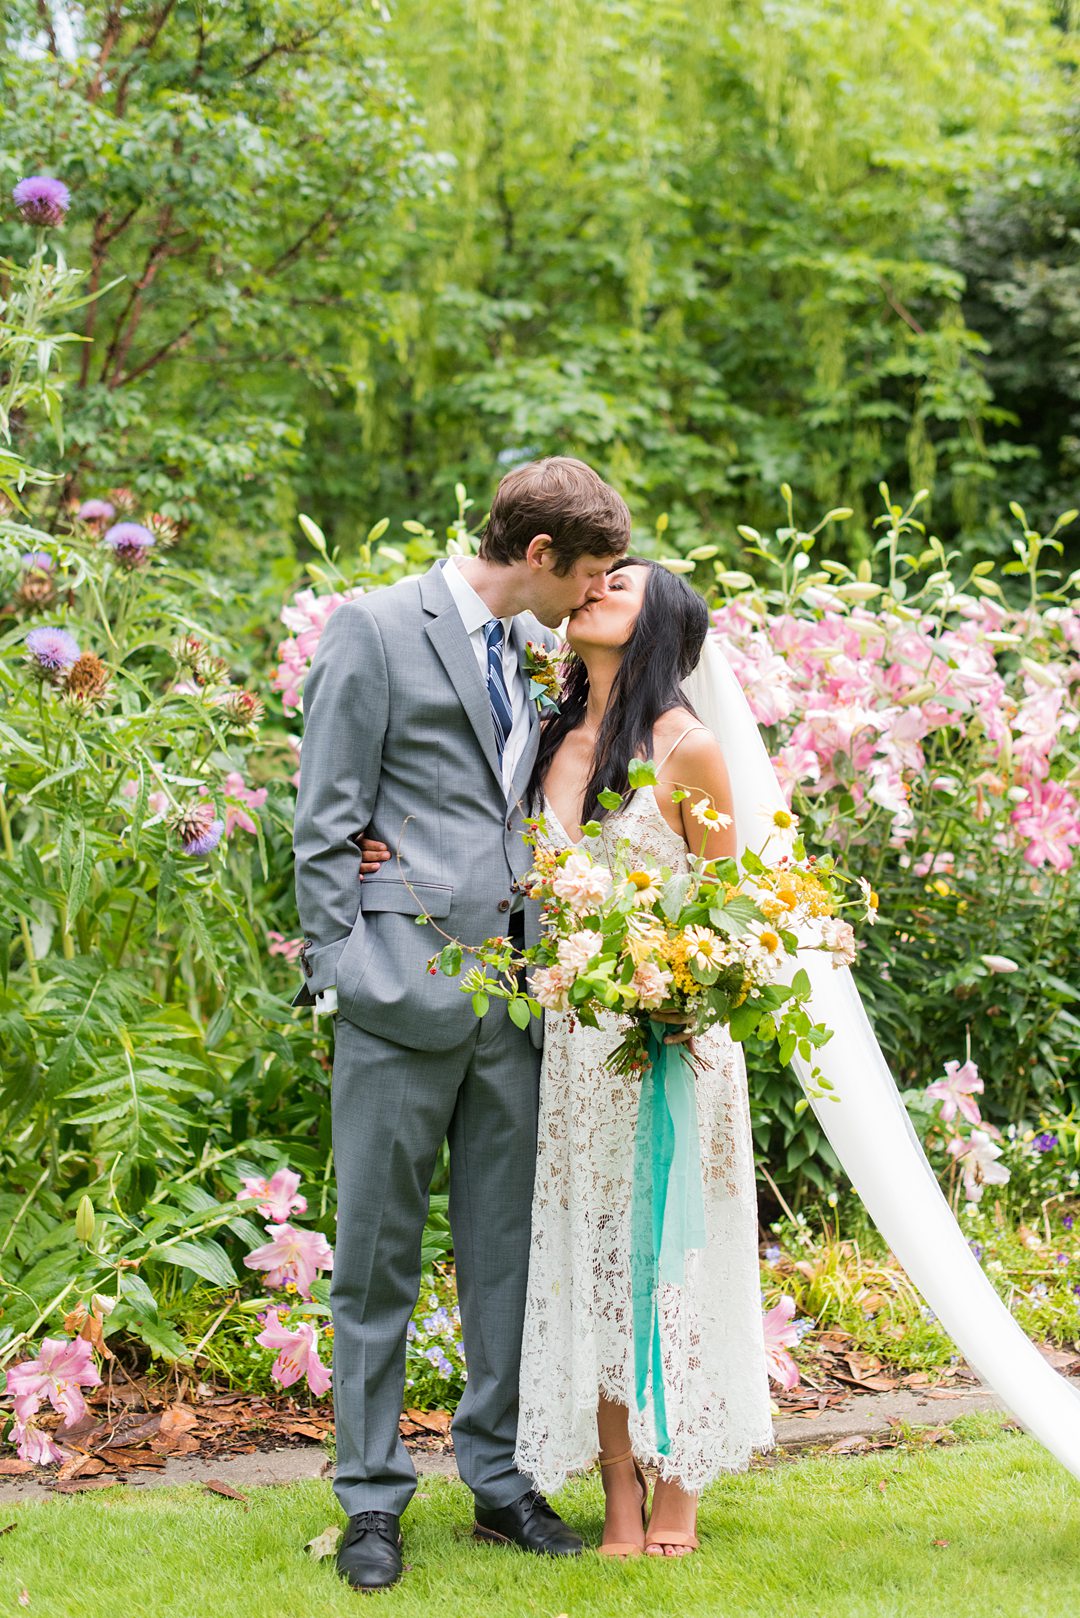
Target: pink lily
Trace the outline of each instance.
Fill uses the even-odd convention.
[[[38,1427],[32,1416],[23,1421],[16,1419],[10,1435],[11,1441],[17,1445],[19,1458],[29,1464],[42,1466],[64,1461],[66,1452],[57,1445],[46,1431]]]
[[[979,1106],[972,1097],[983,1092],[984,1082],[979,1075],[977,1066],[970,1060],[961,1065],[955,1061],[945,1063],[945,1077],[931,1083],[925,1091],[927,1098],[941,1101],[941,1121],[949,1125],[958,1111],[973,1125],[979,1126],[982,1122]]]
[[[788,1392],[799,1384],[800,1376],[798,1367],[786,1349],[797,1346],[800,1340],[799,1334],[792,1323],[796,1307],[793,1299],[786,1295],[781,1297],[778,1303],[763,1315],[767,1369],[770,1378]]]
[[[996,1144],[985,1130],[973,1129],[968,1140],[956,1135],[948,1144],[947,1151],[957,1159],[962,1168],[964,1190],[968,1201],[978,1203],[981,1199],[986,1184],[1006,1184],[1010,1178],[1010,1171],[995,1160],[1002,1155],[1002,1148]]]
[[[278,1224],[286,1222],[293,1213],[301,1214],[307,1211],[306,1197],[297,1195],[300,1178],[299,1174],[286,1168],[280,1168],[268,1180],[264,1177],[244,1177],[241,1191],[237,1193],[238,1200],[249,1200],[256,1197],[265,1198],[258,1206],[258,1213]]]
[[[254,1340],[265,1347],[280,1350],[271,1371],[271,1377],[283,1387],[289,1387],[302,1376],[306,1377],[311,1392],[317,1397],[325,1393],[331,1385],[331,1372],[319,1358],[316,1330],[310,1322],[302,1322],[294,1330],[282,1325],[277,1308],[267,1310],[265,1328]]]
[[[91,1343],[78,1337],[73,1340],[44,1338],[38,1358],[12,1366],[6,1373],[6,1391],[15,1397],[17,1419],[23,1423],[36,1413],[42,1399],[47,1399],[53,1409],[64,1416],[64,1426],[71,1426],[86,1414],[86,1405],[80,1390],[80,1386],[98,1386],[102,1378],[93,1363]]]
[[[267,1284],[272,1287],[294,1283],[303,1296],[309,1297],[318,1270],[333,1268],[333,1252],[322,1233],[294,1227],[289,1223],[267,1224],[265,1230],[274,1239],[244,1257],[245,1267],[266,1271]]]

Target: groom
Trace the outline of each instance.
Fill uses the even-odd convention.
[[[459,1471],[475,1496],[476,1536],[546,1554],[577,1554],[582,1543],[515,1468],[518,1369],[529,1256],[539,1065],[539,1025],[519,1031],[498,1000],[480,1021],[455,980],[424,971],[443,936],[415,919],[426,913],[445,934],[473,944],[499,932],[521,941],[537,929],[518,887],[529,864],[520,808],[536,755],[540,722],[524,670],[526,641],[556,644],[550,632],[574,609],[605,594],[607,569],[629,546],[630,516],[621,497],[580,460],[554,456],[516,469],[500,481],[476,557],[454,559],[338,607],[323,633],[306,685],[304,740],[294,842],[305,983],[295,1002],[338,1010],[332,1085],[333,1144],[339,1190],[333,1293],[336,1493],[350,1521],[338,1553],[338,1571],[357,1589],[383,1589],[402,1573],[400,1518],[415,1489],[415,1471],[399,1435],[408,1324],[419,1291],[421,1242],[433,1169],[444,1137],[450,1143],[450,1210],[468,1382],[452,1426]],[[360,884],[359,839],[368,830],[395,853]]]

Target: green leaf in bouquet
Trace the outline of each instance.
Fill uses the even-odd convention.
[[[753,874],[759,874],[766,870],[765,864],[756,853],[750,850],[745,850],[740,858],[744,871]]]
[[[796,1039],[794,1033],[785,1033],[778,1042],[778,1057],[781,1065],[786,1066],[790,1064],[795,1051]]]
[[[729,899],[721,906],[713,906],[708,912],[712,925],[729,936],[738,936],[746,932],[750,926],[760,921],[760,913],[755,903],[745,896],[738,895]]]
[[[704,986],[710,986],[715,983],[719,975],[719,966],[712,966],[705,968],[701,967],[694,959],[688,963],[690,973],[694,980]]]
[[[449,944],[443,948],[439,956],[439,966],[441,971],[448,976],[456,976],[460,972],[463,952],[460,946],[456,944]]]
[[[678,924],[684,906],[685,906],[692,878],[688,872],[671,877],[665,884],[661,890],[660,906],[665,919],[673,925]]]
[[[630,983],[634,975],[635,967],[632,957],[627,956],[624,960],[618,976],[618,982],[624,985]]]
[[[646,786],[653,786],[657,785],[656,767],[654,761],[650,759],[644,760],[633,759],[629,761],[628,772],[628,781],[632,790],[637,790]]]
[[[795,995],[801,999],[809,997],[811,993],[811,986],[809,976],[805,969],[801,968],[793,977],[791,987]]]
[[[603,789],[596,795],[600,805],[607,810],[617,810],[623,801],[621,795],[610,789]]]
[[[603,829],[600,822],[594,820],[590,820],[583,825],[581,829],[584,838],[595,838],[600,836]]]
[[[472,1005],[474,1012],[479,1019],[485,1016],[490,1007],[490,998],[488,994],[482,991],[478,991],[472,995]]]
[[[736,1042],[742,1043],[753,1034],[758,1024],[760,1013],[759,1005],[746,1001],[742,1006],[737,1007],[732,1013],[729,1025],[731,1036]]]

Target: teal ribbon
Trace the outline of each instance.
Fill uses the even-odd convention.
[[[635,1139],[631,1201],[631,1289],[637,1411],[644,1411],[651,1383],[658,1454],[670,1454],[663,1372],[659,1291],[662,1283],[684,1284],[687,1254],[706,1245],[695,1079],[685,1044],[665,1045],[666,1025],[650,1021],[647,1046],[648,1064],[643,1076]]]

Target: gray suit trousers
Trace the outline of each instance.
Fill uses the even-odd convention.
[[[421,1243],[431,1177],[442,1141],[448,1137],[451,1157],[450,1208],[468,1380],[452,1429],[459,1473],[482,1505],[498,1508],[517,1499],[531,1486],[514,1465],[520,1351],[528,1269],[540,1054],[497,1000],[462,1042],[437,1051],[401,1047],[338,1016],[332,1082],[333,1145],[338,1187],[338,1242],[332,1281],[334,1398],[337,1440],[336,1496],[348,1516],[367,1509],[401,1514],[415,1491],[416,1473],[398,1432],[405,1376],[407,1326],[419,1292]]]

